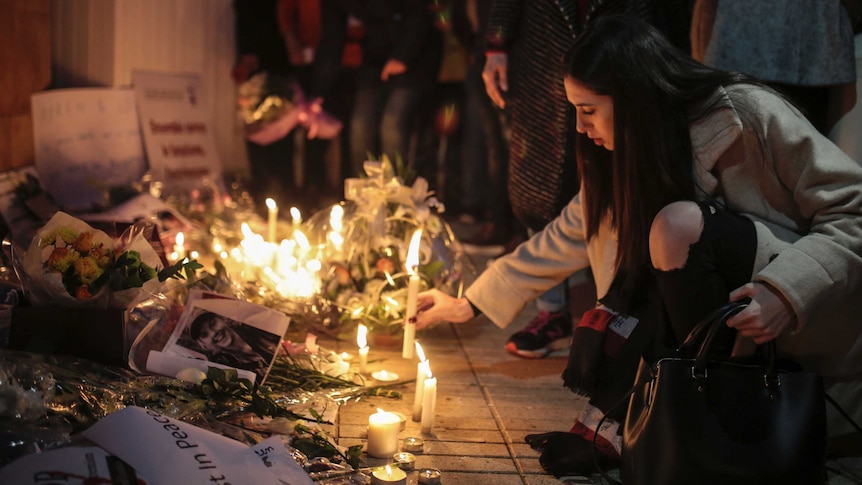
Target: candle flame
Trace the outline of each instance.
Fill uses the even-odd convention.
[[[301,221],[301,214],[298,208],[296,207],[290,207],[290,212],[292,219],[294,223],[300,223]]]
[[[265,203],[267,207],[270,211],[275,211],[278,207],[274,199],[270,198],[265,199]]]
[[[425,372],[426,378],[433,378],[432,373],[430,367],[430,361],[428,360],[425,360],[419,364],[422,365]]]
[[[417,355],[419,358],[420,362],[425,362],[426,358],[423,350],[419,342],[415,342],[415,347]]]
[[[387,411],[385,411],[381,408],[378,407],[377,409],[377,413],[380,414],[380,413],[384,413]]]
[[[361,348],[367,347],[367,327],[363,324],[359,324],[357,332],[357,345]]]
[[[294,238],[299,248],[306,250],[310,248],[310,244],[308,239],[306,235],[300,230],[296,230],[294,233]]]
[[[392,471],[393,471],[390,465],[387,464],[385,467],[385,470],[388,478],[392,476]]]
[[[422,233],[422,229],[417,229],[412,236],[406,259],[406,269],[411,275],[414,274],[419,264],[419,252]]]
[[[175,243],[178,247],[182,247],[184,244],[184,233],[180,231],[176,234],[175,239]]]
[[[251,229],[247,222],[243,222],[241,225],[241,231],[244,237],[247,238],[251,238],[256,235],[255,234]]]

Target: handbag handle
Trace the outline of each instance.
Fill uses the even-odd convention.
[[[710,349],[713,347],[716,337],[723,328],[727,320],[738,313],[748,305],[744,302],[731,302],[715,310],[698,324],[689,335],[683,345],[688,349],[694,347],[699,339],[700,335],[706,332],[695,357],[692,369],[692,377],[702,385],[707,377],[707,361]],[[776,366],[776,349],[774,340],[761,345],[764,352],[765,360],[763,364],[764,370],[764,384],[767,389],[776,388],[780,383]]]

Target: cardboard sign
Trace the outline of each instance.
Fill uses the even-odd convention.
[[[145,148],[154,180],[163,182],[166,192],[179,192],[203,185],[203,180],[220,181],[222,173],[221,164],[215,147],[208,104],[202,92],[202,84],[198,75],[188,74],[135,71],[132,76]]]
[[[35,149],[35,166],[42,186],[59,206],[69,212],[84,212],[107,204],[109,189],[116,187],[124,187],[141,179],[147,168],[140,134],[134,94],[131,89],[109,88],[54,89],[34,94],[31,98]]]

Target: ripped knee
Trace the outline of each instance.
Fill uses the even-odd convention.
[[[649,237],[650,255],[653,267],[665,271],[684,267],[687,260],[690,246],[699,240],[703,232],[704,221],[701,208],[697,203],[690,201],[678,201],[670,204],[661,209],[654,219],[650,231]]]

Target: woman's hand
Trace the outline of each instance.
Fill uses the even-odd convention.
[[[454,323],[460,323],[465,322],[473,318],[473,311],[468,301],[464,298],[456,298],[448,295],[436,289],[432,289],[427,291],[422,292],[417,295],[417,305],[418,311],[415,324],[417,330],[422,329],[433,323],[440,321],[446,321]]]
[[[736,301],[748,297],[751,301],[748,306],[727,321],[728,326],[737,330],[741,336],[749,338],[759,345],[774,339],[796,326],[796,317],[790,305],[777,290],[765,283],[748,283],[730,293],[730,301]]]
[[[488,53],[482,74],[487,93],[496,106],[503,108],[505,107],[505,100],[502,93],[508,91],[507,70],[508,56],[504,53]]]

